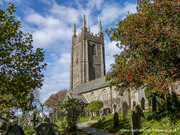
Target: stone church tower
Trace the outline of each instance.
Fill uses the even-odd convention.
[[[83,25],[82,32],[78,35],[76,35],[76,25],[74,24],[73,34],[72,39],[71,58],[70,77],[70,90],[72,90],[78,86],[79,85],[87,82],[104,76],[105,74],[105,66],[104,47],[104,36],[102,32],[102,25],[100,20],[99,25],[99,33],[95,35],[92,34],[88,28],[87,30],[86,24],[86,20],[84,15],[83,21]]]

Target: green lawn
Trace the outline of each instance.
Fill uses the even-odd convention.
[[[24,135],[31,135],[33,131],[33,127],[29,127],[29,130],[24,131]]]

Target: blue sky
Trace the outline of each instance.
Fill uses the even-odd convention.
[[[73,24],[76,23],[77,30],[77,34],[81,33],[83,15],[86,14],[87,25],[94,34],[98,33],[98,26],[99,20],[101,20],[103,28],[105,39],[105,55],[106,73],[110,68],[110,64],[114,63],[113,54],[119,54],[120,50],[116,46],[116,42],[110,42],[109,38],[105,32],[105,29],[112,27],[115,27],[115,24],[126,16],[127,12],[134,13],[136,12],[136,0],[0,0],[1,8],[5,9],[9,1],[15,4],[17,8],[16,11],[16,19],[21,21],[22,31],[30,33],[33,35],[33,45],[35,48],[39,47],[44,49],[45,55],[45,61],[48,65],[46,71],[44,71],[45,79],[44,84],[40,91],[41,102],[43,102],[53,93],[55,93],[65,88],[69,90],[70,74],[71,37],[73,34]]]

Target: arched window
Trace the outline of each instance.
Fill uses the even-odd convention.
[[[96,100],[96,96],[94,92],[93,93],[92,91],[91,96],[92,101],[95,101]]]
[[[107,90],[104,89],[103,92],[103,102],[106,101],[108,101],[108,97]]]

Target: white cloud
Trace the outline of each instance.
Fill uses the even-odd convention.
[[[95,6],[99,11],[104,0],[89,0],[87,4],[87,7],[91,9],[93,9]]]
[[[126,2],[124,5],[124,7],[121,7],[123,6],[117,3],[106,3],[102,9],[103,9],[100,15],[98,16],[103,23],[104,24],[106,25],[112,23],[116,21],[120,21],[123,17],[124,16],[126,15],[128,11],[131,13],[135,13],[136,11],[136,4],[131,4],[133,3]]]
[[[73,23],[76,23],[77,30],[77,34],[81,33],[83,15],[86,14],[87,25],[91,30],[92,34],[97,34],[99,31],[98,25],[99,26],[98,21],[101,20],[104,27],[111,27],[111,24],[121,20],[124,15],[129,11],[134,13],[135,11],[136,13],[135,4],[130,3],[126,3],[122,5],[112,2],[111,3],[103,0],[90,0],[86,3],[81,3],[82,1],[75,0],[76,6],[72,6],[74,3],[67,6],[56,3],[55,0],[38,0],[48,4],[48,8],[42,13],[29,7],[24,11],[25,16],[21,18],[23,28],[22,29],[33,34],[33,41],[34,39],[33,45],[36,47],[41,47],[46,51],[48,59],[47,61],[48,65],[47,69],[44,73],[46,78],[43,86],[40,92],[44,102],[50,95],[50,94],[55,93],[64,88],[69,88],[70,74],[70,57],[71,39],[73,28]],[[114,59],[113,55],[121,52],[116,46],[116,42],[110,42],[109,40],[105,40],[105,57],[106,71],[110,70],[110,64],[114,63]]]
[[[49,66],[46,72],[47,78],[46,76],[44,84],[43,86],[40,92],[43,98],[43,102],[44,101],[48,98],[50,94],[58,92],[60,90],[65,89],[63,88],[69,89],[69,87],[70,81],[69,83],[70,77],[70,53],[62,53],[58,55],[54,54],[51,55],[53,60],[53,61]]]
[[[79,19],[80,15],[78,10],[74,8],[70,7],[61,6],[55,3],[54,4],[52,8],[51,8],[50,12],[56,16],[64,21],[69,24],[69,23],[71,24],[75,23],[79,23]]]
[[[106,72],[108,72],[111,66],[110,65],[115,62],[115,60],[113,56],[113,55],[117,54],[121,54],[120,53],[122,50],[119,49],[116,45],[117,42],[115,41],[111,42],[107,41],[105,41],[105,54],[106,54],[105,58],[106,68]]]
[[[72,28],[68,26],[69,25],[62,21],[64,20],[60,20],[52,16],[49,16],[45,17],[36,13],[32,12],[26,17],[26,22],[27,22],[32,25],[35,25],[35,27],[38,27],[32,31],[34,41],[33,45],[36,47],[46,48],[54,46],[57,44],[61,44],[57,41],[61,40],[61,42],[65,43],[70,37],[72,34]]]

